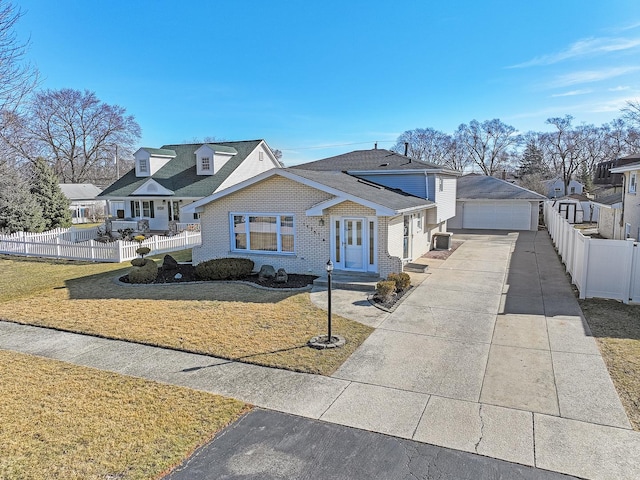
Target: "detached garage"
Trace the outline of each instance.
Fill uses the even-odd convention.
[[[518,230],[537,230],[539,207],[540,202],[546,200],[544,196],[494,177],[474,174],[469,174],[459,178],[457,186],[456,216],[448,221],[448,228],[473,229]]]

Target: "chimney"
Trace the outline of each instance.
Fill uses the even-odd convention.
[[[405,147],[404,152],[404,156],[407,156],[408,152],[409,141],[404,143]]]
[[[503,169],[502,174],[502,180],[506,180],[506,169]]]
[[[374,145],[374,150],[377,150],[377,141]]]

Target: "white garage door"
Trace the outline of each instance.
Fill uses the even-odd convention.
[[[528,202],[510,202],[489,202],[473,203],[465,202],[463,213],[463,228],[474,229],[524,230],[529,230],[531,222],[531,204]]]

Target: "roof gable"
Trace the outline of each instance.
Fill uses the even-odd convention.
[[[150,178],[134,191],[131,195],[139,195],[143,196],[150,195],[174,195],[173,191],[168,189],[161,185],[152,178]]]
[[[406,211],[433,207],[436,203],[400,191],[391,189],[338,171],[311,171],[299,169],[279,169],[275,168],[195,202],[183,208],[186,213],[199,211],[200,207],[255,184],[259,183],[273,176],[278,175],[334,195],[340,199],[338,203],[349,200],[374,209],[379,216],[391,216]],[[317,214],[314,210],[310,209],[308,214]]]

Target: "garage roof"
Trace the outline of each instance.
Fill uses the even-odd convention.
[[[468,174],[458,178],[457,183],[457,199],[498,200],[537,200],[542,201],[548,198],[535,192],[494,177],[476,174]]]

